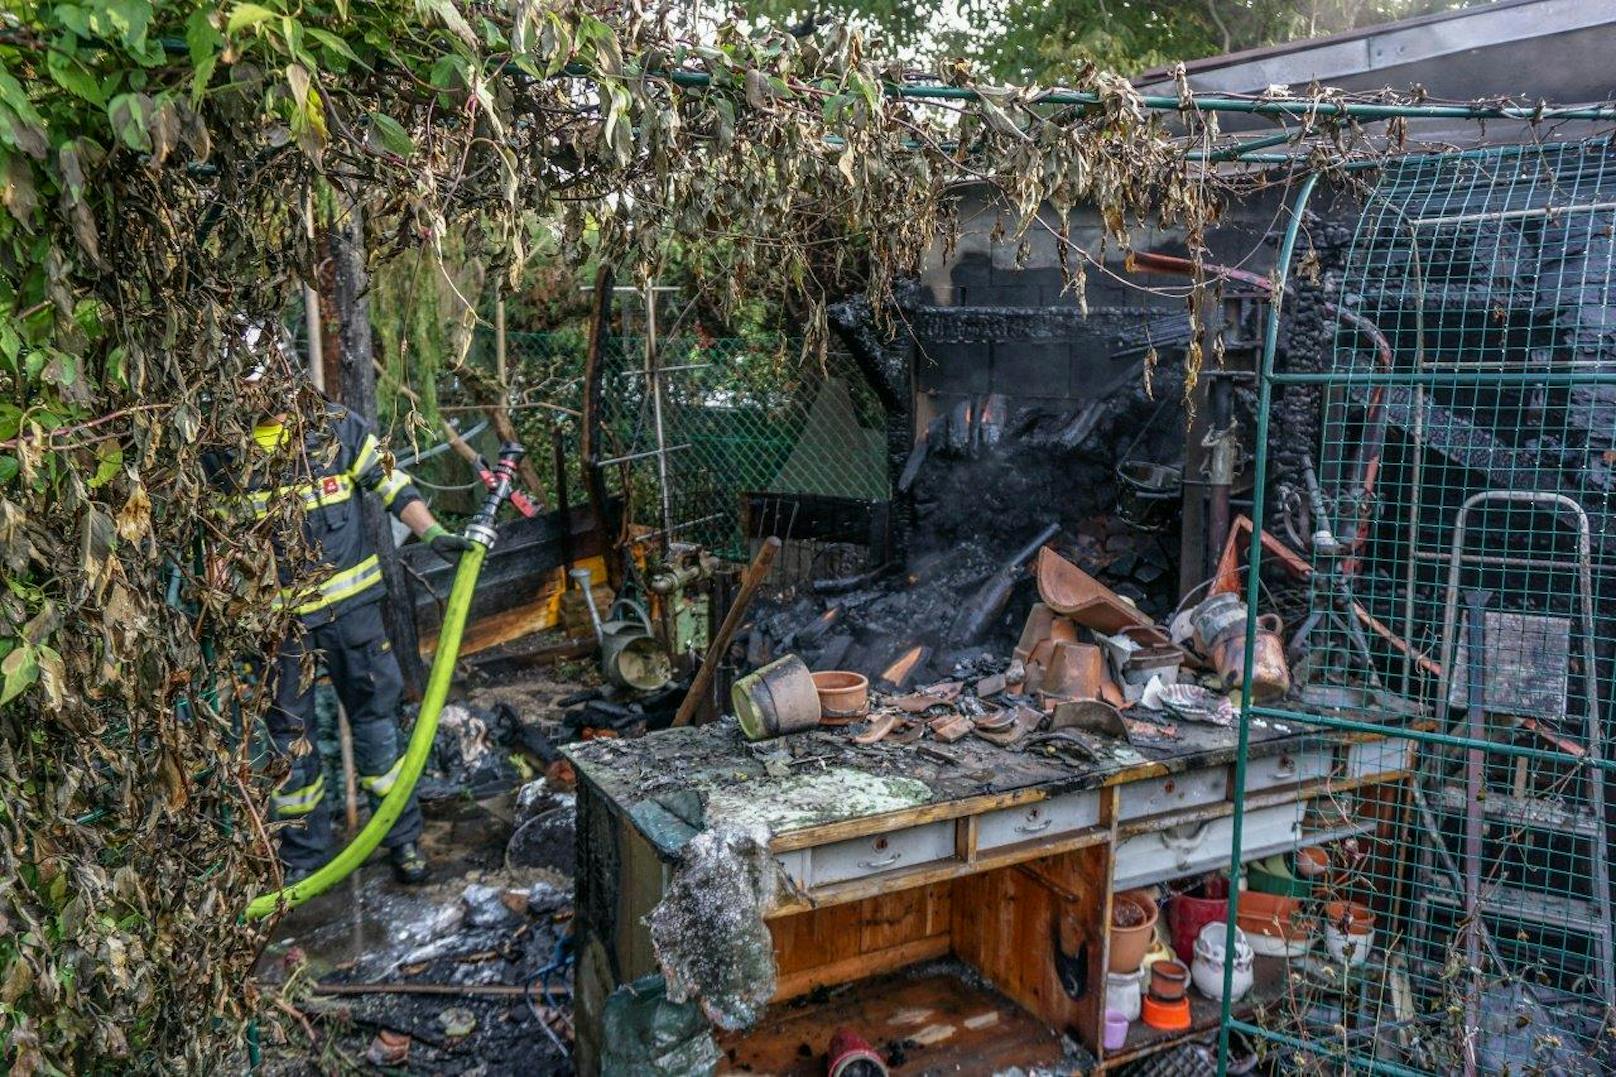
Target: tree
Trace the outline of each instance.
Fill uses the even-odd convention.
[[[758,0],[748,6],[752,15],[787,25],[810,26],[818,19],[836,19],[881,34],[898,53],[937,63],[956,56],[976,62],[985,78],[1015,83],[1058,84],[1079,76],[1090,64],[1128,74],[1171,63],[1347,30],[1491,0],[1227,0],[969,0],[958,4],[941,0],[911,4],[874,0]]]

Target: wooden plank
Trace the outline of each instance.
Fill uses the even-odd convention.
[[[951,951],[950,935],[941,934],[916,940],[875,952],[859,954],[826,964],[779,976],[772,1002],[779,1002],[806,994],[820,987],[837,986],[894,971],[920,962],[944,957]]]
[[[906,889],[889,894],[865,899],[858,904],[859,914],[858,934],[860,951],[868,953],[889,948],[924,936],[927,923],[927,907],[926,896],[931,887]]]
[[[1038,875],[1019,866],[973,875],[956,883],[952,928],[954,951],[1012,999],[1058,1030],[1097,1027],[1098,1015],[1084,1016],[1084,1010],[1094,1010],[1103,999],[1103,978],[1096,982],[1090,976],[1079,999],[1071,998],[1063,986],[1056,960],[1057,946],[1071,948],[1066,955],[1086,957],[1086,967],[1096,965],[1099,947],[1094,937],[1094,910],[1078,904],[1045,883]]]
[[[622,982],[627,982],[658,969],[648,927],[643,921],[661,900],[664,881],[664,867],[651,845],[625,820],[619,817],[616,822],[621,860],[616,918],[617,932],[615,950]]]
[[[860,926],[862,910],[859,904],[851,903],[833,907],[815,909],[798,915],[769,921],[768,925],[774,941],[778,970],[782,977],[798,972],[834,964],[857,956],[860,949]]]

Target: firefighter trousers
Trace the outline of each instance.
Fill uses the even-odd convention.
[[[272,818],[291,823],[280,829],[280,858],[289,869],[308,871],[323,864],[333,852],[332,804],[342,802],[342,790],[327,790],[320,758],[314,743],[315,706],[311,667],[305,680],[304,655],[315,651],[313,666],[325,665],[349,721],[359,786],[368,795],[372,813],[397,779],[403,756],[403,738],[398,721],[403,678],[385,633],[380,601],[369,601],[340,611],[332,621],[296,629],[284,643],[272,671],[273,701],[265,721],[274,750],[290,760],[290,772],[271,798]],[[414,793],[383,843],[389,848],[419,839],[424,824]]]

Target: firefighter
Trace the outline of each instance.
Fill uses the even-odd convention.
[[[224,472],[240,507],[261,519],[284,497],[302,498],[304,539],[313,560],[293,566],[280,556],[280,602],[290,606],[297,618],[268,673],[274,699],[265,721],[274,751],[289,760],[290,773],[271,796],[271,817],[289,824],[280,829],[280,854],[290,883],[307,877],[333,853],[330,799],[313,739],[315,712],[310,652],[325,666],[350,723],[358,781],[374,811],[398,777],[404,753],[398,715],[402,686],[400,667],[384,631],[381,603],[385,593],[377,553],[364,527],[360,499],[370,493],[438,555],[453,564],[471,542],[439,525],[405,472],[394,467],[364,420],[332,402],[304,419],[298,431],[302,444],[288,446],[294,435],[286,413],[270,414],[256,422],[249,460],[232,459]],[[427,882],[431,872],[417,844],[424,824],[414,794],[384,841],[396,878],[410,886]]]

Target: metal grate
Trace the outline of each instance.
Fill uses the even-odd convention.
[[[1365,735],[1391,733],[1414,747],[1415,777],[1396,797],[1368,799],[1351,790],[1351,771],[1336,770],[1342,790],[1313,800],[1298,846],[1317,840],[1312,830],[1346,822],[1357,837],[1328,843],[1329,872],[1303,901],[1311,911],[1336,898],[1368,906],[1376,921],[1362,966],[1316,950],[1292,959],[1285,998],[1254,1016],[1226,1007],[1225,1024],[1268,1039],[1300,1071],[1608,1073],[1613,1064],[1610,1019],[1615,998],[1606,799],[1610,790],[1611,682],[1616,655],[1616,539],[1609,514],[1616,477],[1616,155],[1606,141],[1411,158],[1390,165],[1362,215],[1343,286],[1333,369],[1324,375],[1278,374],[1265,362],[1265,407],[1274,387],[1302,382],[1322,384],[1325,412],[1319,467],[1308,613],[1290,639],[1294,688],[1280,703],[1245,708],[1244,721]]]

